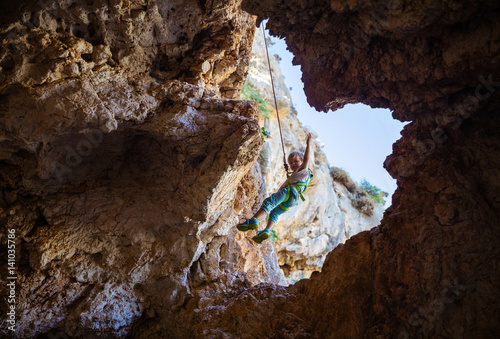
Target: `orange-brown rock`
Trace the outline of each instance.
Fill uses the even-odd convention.
[[[40,0],[36,3],[25,1],[8,6],[1,13],[0,35],[3,47],[0,53],[0,222],[2,238],[2,268],[6,267],[7,234],[15,232],[17,282],[15,303],[0,302],[2,314],[15,305],[15,332],[2,317],[0,334],[22,338],[44,334],[59,336],[121,337],[157,331],[178,337],[192,333],[194,309],[203,308],[222,297],[261,281],[284,283],[272,245],[256,250],[235,239],[234,227],[242,210],[255,208],[262,200],[260,171],[256,162],[262,143],[256,108],[251,102],[234,100],[245,77],[254,30],[254,18],[240,10],[239,3],[128,1],[97,2]],[[1,288],[1,299],[5,301],[9,289]]]
[[[207,314],[198,333],[213,337],[242,336],[252,330],[252,336],[335,338],[496,338],[500,332],[497,318],[500,314],[499,229],[499,135],[500,121],[498,117],[500,77],[499,41],[500,29],[495,18],[499,12],[498,4],[491,2],[391,2],[384,5],[370,1],[354,2],[293,1],[289,2],[246,0],[243,8],[263,18],[270,17],[268,26],[274,34],[284,37],[295,56],[295,62],[302,65],[305,88],[310,102],[319,109],[338,108],[350,102],[359,102],[393,109],[395,118],[413,121],[404,128],[402,139],[394,145],[394,153],[387,158],[385,166],[398,181],[399,187],[379,227],[353,237],[328,255],[322,272],[287,289],[254,287],[236,298],[230,299],[212,315]],[[253,319],[231,316],[235,314],[254,314]]]
[[[270,247],[247,253],[247,235],[234,235],[238,214],[253,212],[264,198],[255,161],[262,144],[255,105],[234,100],[245,76],[255,19],[241,10],[239,2],[217,1],[69,1],[43,0],[12,2],[0,13],[0,163],[2,258],[6,258],[7,231],[16,230],[16,333],[9,332],[7,319],[2,319],[0,334],[17,336],[145,337],[410,338],[497,338],[500,333],[499,210],[500,126],[499,3],[494,1],[373,2],[367,1],[244,1],[243,9],[262,18],[269,17],[271,32],[284,37],[303,69],[306,92],[312,105],[325,111],[354,101],[392,109],[397,119],[410,121],[385,164],[400,186],[379,227],[351,238],[328,255],[322,271],[290,287],[278,286],[283,277],[272,274],[274,254]],[[9,304],[0,302],[0,309],[5,315]],[[5,300],[7,289],[1,288],[1,299]]]
[[[168,1],[123,0],[90,2],[46,0],[30,1],[23,0],[5,5],[0,15],[2,44],[3,48],[0,57],[0,89],[11,83],[32,86],[78,77],[85,77],[99,70],[111,68],[126,69],[129,74],[149,73],[158,78],[170,80],[175,79],[205,86],[226,98],[237,97],[239,89],[245,80],[254,31],[252,24],[255,19],[241,10],[239,1]]]

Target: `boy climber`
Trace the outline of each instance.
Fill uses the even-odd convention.
[[[242,218],[246,221],[237,225],[238,230],[242,231],[255,230],[259,228],[258,219],[265,217],[269,212],[269,220],[265,229],[252,238],[257,244],[269,238],[270,231],[277,222],[280,215],[284,213],[290,208],[298,204],[299,195],[304,200],[302,193],[307,189],[311,176],[308,167],[310,149],[311,135],[309,132],[307,139],[307,143],[305,153],[299,152],[291,152],[288,157],[288,162],[293,173],[281,186],[279,190],[265,199],[261,207],[251,219]]]

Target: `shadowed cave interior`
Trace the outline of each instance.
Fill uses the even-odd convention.
[[[499,193],[500,155],[499,124],[500,51],[499,3],[492,1],[387,1],[383,2],[299,1],[82,1],[41,0],[7,5],[0,17],[0,163],[2,258],[8,258],[9,234],[15,234],[15,272],[2,274],[2,284],[6,287],[10,276],[16,276],[15,288],[1,289],[1,336],[24,337],[131,338],[415,338],[496,338],[499,334]],[[269,241],[258,247],[234,229],[239,217],[257,211],[272,182],[262,177],[282,178],[260,154],[274,150],[271,142],[263,143],[258,106],[238,98],[247,75],[256,27],[265,18],[271,34],[283,37],[302,69],[305,89],[310,105],[327,112],[355,102],[391,109],[396,120],[408,121],[384,166],[399,185],[378,227],[359,233],[322,256],[322,271],[286,287],[278,263],[291,253]],[[326,157],[315,144],[314,165],[325,184],[335,188],[328,170],[321,167]],[[306,131],[292,133],[294,114],[290,111],[284,134],[298,134],[289,146],[302,145]],[[307,215],[303,225],[315,231],[320,219]],[[318,200],[332,210],[341,197]],[[296,265],[311,266],[298,256]],[[316,196],[309,192],[309,202],[316,203]],[[7,301],[15,289],[15,303]]]

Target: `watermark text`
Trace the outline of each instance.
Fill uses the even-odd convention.
[[[11,331],[15,331],[16,325],[16,285],[17,281],[16,268],[16,238],[15,229],[8,229],[7,242],[7,283],[8,295],[7,300],[8,304],[7,317],[8,329]]]

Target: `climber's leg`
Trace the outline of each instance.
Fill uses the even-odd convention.
[[[269,214],[269,220],[265,229],[261,231],[255,236],[252,238],[255,242],[260,244],[263,241],[269,238],[270,232],[272,228],[278,221],[279,216],[284,213],[290,208],[298,204],[298,194],[295,189],[292,188],[292,191],[290,192],[289,199],[285,202],[281,201],[279,205],[272,210]],[[285,188],[285,194],[287,189]]]
[[[268,213],[276,207],[285,200],[287,193],[287,187],[286,187],[272,194],[267,198],[263,201],[261,208],[265,213]]]
[[[258,220],[264,217],[270,210],[274,208],[281,203],[285,199],[287,191],[287,187],[275,193],[271,194],[268,198],[265,199],[261,207],[253,217],[249,219],[243,218],[245,221],[237,225],[237,230],[244,231],[254,230],[259,229]]]

